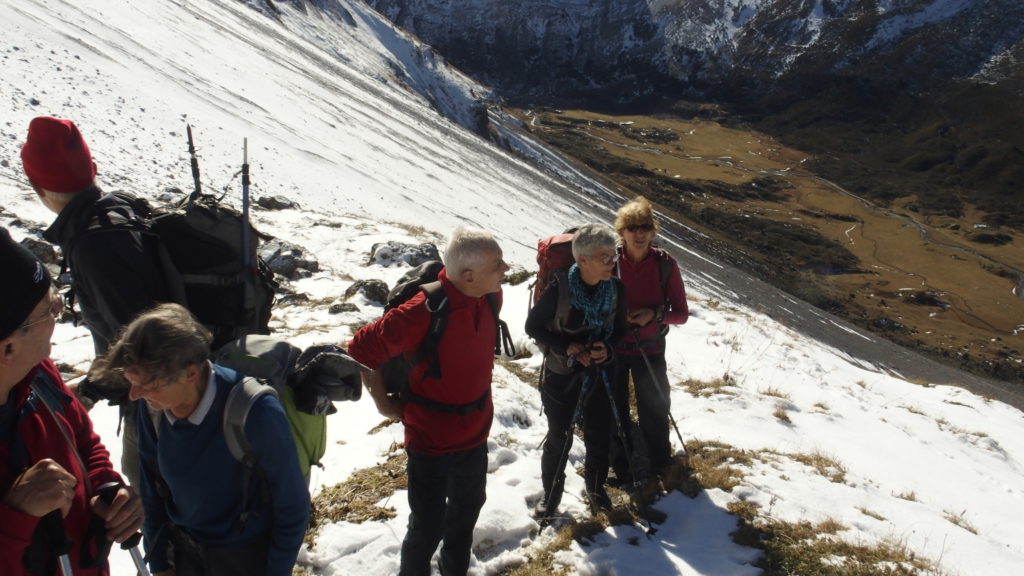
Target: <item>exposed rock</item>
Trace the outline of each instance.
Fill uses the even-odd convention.
[[[411,266],[415,266],[430,260],[441,260],[437,247],[433,244],[427,243],[416,245],[406,244],[392,241],[386,243],[372,245],[369,263],[389,266],[397,262],[403,262]]]
[[[333,315],[338,314],[352,312],[356,312],[359,310],[358,306],[353,303],[349,302],[339,302],[329,305],[328,313]]]
[[[298,204],[284,196],[277,195],[273,196],[260,197],[256,200],[256,204],[264,209],[273,210],[280,210],[298,208]]]
[[[51,264],[55,265],[59,264],[59,259],[58,250],[52,245],[48,243],[29,236],[24,238],[21,242],[22,245],[36,256],[39,260],[45,264]]]
[[[279,297],[275,303],[275,306],[281,307],[285,307],[308,304],[309,300],[309,296],[303,293],[290,293]]]
[[[262,245],[259,250],[259,254],[267,264],[274,272],[292,280],[309,276],[311,273],[319,271],[319,265],[317,261],[304,256],[304,249],[296,245],[276,239]]]
[[[386,303],[389,291],[388,285],[381,280],[372,279],[370,280],[358,280],[346,289],[345,296],[346,300],[357,294],[363,294],[368,300],[382,304]]]

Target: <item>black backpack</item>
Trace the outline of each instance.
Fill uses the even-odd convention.
[[[412,392],[409,385],[409,374],[412,368],[424,360],[428,362],[426,374],[435,379],[441,379],[441,368],[437,348],[447,325],[449,309],[447,305],[447,298],[437,276],[444,265],[439,261],[431,260],[414,267],[399,280],[389,293],[385,308],[385,315],[421,291],[426,295],[425,305],[431,313],[431,321],[427,333],[419,347],[411,357],[401,355],[390,358],[377,368],[381,376],[388,394],[397,394],[401,400],[422,405],[439,412],[463,414],[482,409],[489,393],[470,403],[459,405],[441,403],[418,395]],[[514,356],[516,352],[506,323],[499,318],[497,294],[491,293],[485,297],[493,313],[497,328],[495,336],[495,355],[501,354],[503,345],[506,355]]]
[[[76,241],[87,235],[128,231],[141,232],[157,239],[162,269],[171,292],[178,295],[175,299],[190,310],[213,334],[212,350],[247,334],[270,334],[269,320],[277,286],[272,270],[257,254],[257,241],[261,236],[238,210],[223,204],[216,197],[205,194],[192,194],[177,206],[170,209],[154,209],[143,199],[121,192],[113,192],[123,203],[99,202],[100,208],[85,230],[78,235]],[[250,240],[247,252],[243,247],[243,231],[247,226]],[[73,244],[68,248],[69,255],[75,249]]]

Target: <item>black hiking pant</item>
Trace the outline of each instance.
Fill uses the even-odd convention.
[[[542,400],[548,424],[548,430],[542,453],[542,482],[545,497],[550,496],[546,502],[546,514],[553,515],[556,511],[563,493],[565,470],[556,470],[563,452],[572,441],[571,429],[573,415],[587,376],[581,374],[561,375],[546,370],[541,388]],[[608,396],[600,371],[590,370],[588,384],[589,391],[584,403],[582,424],[585,449],[585,483],[587,492],[603,492],[603,485],[608,475],[610,431],[615,428]],[[601,367],[609,371],[613,369],[609,364]],[[552,491],[558,477],[557,487]]]
[[[615,392],[615,401],[622,422],[626,425],[630,422],[629,380],[632,375],[637,405],[637,416],[640,433],[652,471],[659,471],[672,463],[669,422],[670,404],[669,385],[664,354],[646,354],[652,369],[647,367],[642,356],[618,353],[616,357],[616,369],[613,384]],[[624,446],[614,430],[611,437],[611,466],[620,480],[631,481],[629,454],[634,454],[639,447],[632,440],[631,436],[627,433],[628,446]]]
[[[440,567],[444,576],[465,576],[468,570],[474,529],[481,509],[486,499],[487,447],[486,442],[470,450],[439,455],[429,455],[408,450],[408,497],[411,510],[407,533],[402,545],[399,576],[427,576],[431,574],[430,561],[439,543],[444,540],[440,555]]]
[[[231,547],[214,547],[199,542],[184,530],[175,526],[170,529],[169,536],[175,576],[250,576],[266,573],[268,556],[271,539],[270,532],[250,543]]]

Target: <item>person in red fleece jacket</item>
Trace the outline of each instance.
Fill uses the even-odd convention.
[[[621,239],[620,258],[615,275],[622,280],[627,293],[629,333],[616,350],[618,362],[613,380],[617,406],[623,423],[629,419],[629,383],[631,375],[636,399],[638,425],[647,449],[652,473],[661,474],[672,464],[670,436],[670,392],[665,355],[665,338],[670,324],[685,324],[689,315],[684,285],[676,260],[666,252],[655,248],[653,244],[658,228],[650,202],[640,195],[622,206],[617,213],[615,228]],[[627,486],[642,478],[632,478],[627,453],[616,435],[612,440],[610,455],[612,467],[619,482]]]
[[[359,330],[348,344],[348,354],[375,371],[363,376],[380,414],[402,420],[405,427],[405,445],[408,455],[408,495],[411,511],[408,528],[401,550],[400,576],[429,576],[431,556],[443,539],[439,565],[445,576],[458,576],[467,574],[475,524],[486,498],[487,440],[494,412],[490,394],[495,336],[498,326],[485,295],[500,292],[502,280],[509,267],[504,261],[501,248],[489,232],[460,227],[453,232],[444,255],[445,268],[438,275],[449,306],[449,321],[437,347],[441,376],[438,380],[426,375],[426,359],[410,370],[409,388],[414,395],[432,401],[430,406],[389,396],[376,369],[387,359],[403,354],[411,357],[426,336],[431,319],[423,291],[383,316],[380,320]],[[440,405],[475,405],[475,409],[461,413],[439,410]]]
[[[49,355],[50,340],[61,306],[52,291],[50,274],[29,251],[13,241],[6,230],[0,227],[0,268],[5,272],[0,286],[0,393],[0,574],[7,576],[52,576],[58,573],[57,550],[69,539],[68,559],[76,576],[108,575],[106,556],[96,553],[94,537],[122,543],[142,526],[142,504],[114,469],[108,453],[93,429],[85,408],[67,388]],[[96,496],[95,489],[109,482],[119,486],[109,505]]]

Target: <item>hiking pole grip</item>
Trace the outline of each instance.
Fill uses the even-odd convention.
[[[145,564],[144,557],[140,551],[138,546],[142,538],[142,532],[137,532],[120,544],[120,548],[129,552],[139,576],[151,576]],[[115,482],[108,482],[98,487],[96,493],[105,504],[111,504],[122,484]]]
[[[59,508],[46,514],[41,520],[45,530],[49,536],[49,541],[54,544],[52,550],[57,555],[62,575],[65,576],[73,576],[73,571],[69,555],[73,543],[68,536],[64,527],[62,514]]]

